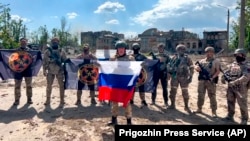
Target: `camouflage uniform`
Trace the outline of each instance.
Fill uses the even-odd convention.
[[[115,102],[111,102],[111,108],[112,116],[111,123],[108,123],[108,125],[113,125],[117,124],[117,119],[119,108],[119,103]],[[110,58],[110,61],[135,61],[135,58],[134,57],[130,55],[126,55],[126,50],[125,50],[125,54],[121,56],[118,55],[118,53],[113,57]],[[132,108],[129,102],[125,108],[125,115],[127,119],[127,124],[131,124],[132,112]],[[116,46],[115,44],[116,49],[120,48],[124,48],[126,49],[127,48],[127,44],[123,41],[117,41]]]
[[[202,113],[202,107],[204,104],[205,99],[205,95],[206,91],[207,91],[209,99],[210,99],[210,106],[212,110],[212,115],[213,117],[217,117],[216,110],[217,110],[216,91],[216,85],[218,80],[218,76],[220,71],[220,64],[219,60],[218,60],[213,57],[207,57],[205,58],[200,60],[199,62],[202,68],[208,72],[209,74],[208,78],[210,79],[208,80],[207,81],[206,77],[204,77],[204,72],[200,71],[199,70],[198,83],[198,99],[197,103],[198,109],[196,112],[198,113]],[[211,47],[207,47],[205,50],[205,52],[209,52],[210,50],[213,54],[214,53],[214,49]]]
[[[250,81],[250,66],[248,62],[242,60],[242,61],[235,61],[230,65],[229,65],[224,74],[228,74],[226,75],[231,79],[227,79],[223,74],[221,81],[224,85],[226,82],[224,81],[227,80],[228,81],[227,94],[228,114],[226,118],[224,119],[234,121],[235,107],[236,99],[240,108],[241,116],[241,120],[242,118],[241,124],[247,124],[248,118],[249,118],[248,111],[248,90]],[[242,54],[245,59],[246,55],[243,51],[243,49],[238,49],[235,51],[236,59],[237,60],[237,54]]]
[[[16,73],[15,76],[15,87],[14,91],[15,97],[15,103],[14,101],[13,105],[19,105],[21,94],[21,85],[23,77],[24,77],[26,85],[27,104],[31,104],[33,103],[31,97],[32,99],[32,74],[31,69],[27,69],[22,72],[20,73],[22,74]],[[23,47],[19,47],[17,50],[18,51],[28,51],[31,49],[26,46],[27,44],[27,39],[23,38],[20,39],[21,44],[23,44]]]
[[[86,46],[85,44],[84,49],[86,48],[86,50],[88,50],[85,54],[85,52],[81,54],[76,57],[77,59],[81,59],[85,60],[83,59],[92,60],[97,60],[96,56],[91,53],[89,53],[89,48],[87,44]],[[77,99],[76,103],[74,104],[78,105],[81,104],[82,89],[85,87],[85,84],[80,81],[78,81]],[[95,97],[95,84],[87,84],[90,91],[91,103],[92,104],[96,104]]]
[[[182,95],[184,100],[185,108],[185,110],[191,113],[191,110],[190,110],[188,105],[189,99],[188,87],[192,80],[193,74],[194,72],[193,63],[190,57],[185,54],[181,55],[179,53],[175,55],[170,59],[170,60],[168,64],[168,72],[170,73],[171,77],[170,84],[171,88],[170,91],[170,95],[169,97],[171,101],[171,104],[169,108],[174,109],[175,109],[175,100],[178,86],[180,85],[182,91]],[[177,48],[177,52],[178,52],[178,48],[184,48],[185,50],[185,46],[183,45],[178,45]]]
[[[163,94],[162,92],[165,105],[168,106],[168,93],[167,88],[168,84],[167,73],[167,65],[170,59],[169,54],[168,56],[165,52],[164,54],[164,49],[165,45],[161,43],[158,46],[159,53],[156,55],[155,56],[152,52],[152,58],[155,60],[159,60],[158,66],[157,67],[157,71],[155,71],[154,76],[156,82],[156,86],[153,92],[151,97],[152,103],[153,104],[155,104],[155,102],[157,94],[157,86],[159,82],[160,79],[161,83]]]
[[[147,57],[139,52],[140,48],[139,44],[138,43],[134,43],[132,46],[133,51],[134,49],[134,53],[133,55],[136,61],[143,61],[147,59]],[[144,85],[140,85],[138,88],[139,92],[139,94],[141,101],[142,106],[147,106],[147,104],[145,100],[145,98]],[[135,102],[133,101],[134,97],[134,96],[133,94],[133,98],[130,102],[132,104]]]
[[[47,80],[46,97],[46,102],[43,104],[48,105],[50,104],[52,88],[53,82],[55,77],[57,78],[59,86],[60,96],[60,105],[63,105],[64,103],[64,89],[65,91],[64,84],[64,75],[63,62],[66,61],[67,58],[65,52],[60,49],[54,49],[50,47],[49,47],[45,50],[44,54],[43,63],[43,69],[44,75],[45,75]],[[52,43],[54,40],[58,40],[59,43],[59,40],[57,39],[52,39]]]

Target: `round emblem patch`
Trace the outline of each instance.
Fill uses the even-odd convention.
[[[9,57],[9,66],[12,71],[20,73],[27,69],[29,67],[33,60],[32,57],[32,55],[27,52],[23,51],[19,51],[12,53]]]
[[[86,64],[82,66],[81,66],[78,71],[78,77],[81,82],[89,85],[94,84],[96,84],[98,82],[99,72],[98,66],[91,64]]]
[[[136,84],[136,87],[138,87],[142,85],[146,82],[147,77],[147,73],[145,69],[143,68],[142,68],[139,76]]]

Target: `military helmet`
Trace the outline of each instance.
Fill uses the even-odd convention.
[[[132,49],[140,49],[140,45],[137,43],[133,43],[132,45]]]
[[[177,51],[181,49],[186,50],[186,46],[184,44],[180,44],[176,46],[176,51]]]
[[[119,40],[119,42],[118,40],[115,44],[115,48],[117,49],[119,48],[123,48],[127,49],[127,47],[128,47],[126,42],[124,41]]]
[[[165,44],[164,43],[160,43],[156,46],[159,48],[164,48],[165,46]]]
[[[83,49],[89,49],[89,44],[84,44],[83,47]]]
[[[214,52],[215,51],[213,47],[209,46],[205,48],[205,52],[211,51]]]
[[[51,40],[51,42],[59,42],[60,41],[58,37],[53,37]]]
[[[244,49],[238,48],[240,49],[236,49],[234,53],[234,55],[238,54],[242,54],[245,58],[246,56],[246,51]]]

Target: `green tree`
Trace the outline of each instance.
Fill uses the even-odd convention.
[[[245,37],[244,48],[246,48],[249,52],[250,50],[250,1],[248,0],[246,1],[245,14],[245,21],[246,25],[244,26],[246,26],[245,31]],[[238,17],[237,21],[233,21],[232,28],[232,30],[230,40],[231,41],[230,44],[230,48],[233,49],[237,48],[239,44],[239,34],[240,24],[239,26],[240,17]],[[238,3],[238,7],[237,5],[236,10],[240,10],[241,3],[239,1]]]

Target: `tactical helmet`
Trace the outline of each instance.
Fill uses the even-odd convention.
[[[116,42],[115,47],[116,49],[120,48],[124,48],[127,49],[127,47],[128,47],[126,42],[124,41],[123,41],[120,40]]]
[[[55,37],[51,39],[51,42],[59,42],[60,41],[58,37]]]
[[[236,49],[234,53],[234,55],[238,54],[242,54],[245,58],[246,56],[246,51],[244,49],[238,48],[240,49]]]
[[[89,49],[89,44],[84,44],[83,47],[83,49]]]
[[[140,49],[140,45],[137,43],[133,43],[132,45],[132,49]]]
[[[209,46],[205,48],[205,52],[211,51],[214,52],[214,48],[210,46]]]
[[[159,48],[164,48],[165,46],[165,44],[161,43],[160,43],[156,46]]]
[[[180,44],[176,46],[176,51],[177,51],[181,49],[186,50],[186,46],[184,44]]]

